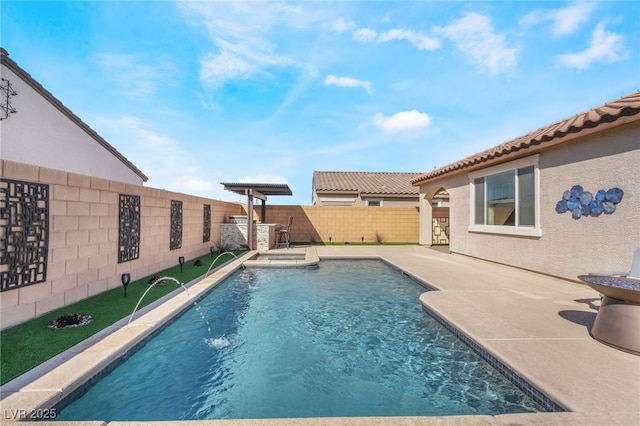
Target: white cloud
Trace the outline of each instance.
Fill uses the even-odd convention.
[[[529,13],[520,19],[519,22],[520,27],[527,30],[541,21],[545,19],[545,12],[540,10],[536,10]]]
[[[184,15],[197,25],[201,24],[205,26],[218,53],[209,53],[201,58],[201,81],[204,86],[216,88],[235,78],[249,78],[271,66],[295,66],[305,70],[309,67],[283,54],[277,54],[278,47],[272,40],[274,33],[273,29],[280,26],[297,29],[304,27],[318,18],[305,10],[302,6],[276,2],[196,2],[186,1],[179,4]]]
[[[428,114],[420,112],[414,109],[410,111],[401,111],[389,117],[384,116],[382,113],[376,113],[371,121],[373,125],[378,127],[387,133],[395,133],[427,127],[431,124],[432,119]]]
[[[560,36],[573,34],[578,30],[580,26],[588,20],[591,14],[596,7],[595,3],[583,2],[578,2],[557,10],[535,10],[524,17],[520,20],[520,24],[523,28],[527,29],[539,23],[544,22],[551,21],[551,30],[553,35]]]
[[[339,18],[334,22],[332,26],[332,30],[337,34],[341,34],[355,27],[356,23],[352,20],[348,20],[348,21],[343,18]]]
[[[440,41],[437,39],[429,37],[411,30],[401,29],[393,29],[380,34],[377,41],[380,43],[397,40],[406,40],[419,50],[427,50],[432,51],[440,48]]]
[[[555,35],[565,35],[574,33],[582,23],[586,22],[590,14],[595,8],[595,3],[579,2],[558,11],[552,15],[553,24],[552,26],[552,30]]]
[[[326,86],[333,85],[340,87],[356,88],[361,87],[365,89],[368,93],[372,93],[373,88],[371,82],[363,81],[354,78],[348,77],[339,77],[332,75],[328,75],[325,79],[324,83]]]
[[[591,36],[590,46],[582,52],[558,55],[557,59],[560,64],[569,67],[583,70],[589,68],[593,63],[600,62],[615,62],[623,59],[624,55],[622,51],[624,47],[622,36],[605,30],[604,23],[600,23],[596,27]]]
[[[429,37],[423,34],[407,29],[394,29],[379,33],[369,28],[361,28],[352,32],[352,36],[355,41],[367,43],[375,43],[377,44],[400,40],[406,40],[419,50],[427,50],[432,51],[440,48],[440,41],[435,38]]]
[[[206,86],[216,88],[224,85],[227,81],[239,78],[246,78],[250,77],[253,71],[254,67],[246,62],[243,58],[228,51],[224,51],[218,55],[210,54],[200,60],[201,66],[200,75],[200,79]]]
[[[376,40],[378,35],[377,32],[369,28],[361,28],[353,31],[352,36],[355,41],[364,42],[374,43]]]
[[[475,13],[469,13],[462,18],[455,20],[449,25],[439,29],[444,35],[454,41],[459,49],[478,70],[487,72],[492,75],[508,72],[517,64],[517,49],[508,47],[504,35],[495,33],[490,19],[483,15]]]

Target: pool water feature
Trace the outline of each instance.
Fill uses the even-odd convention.
[[[248,269],[239,271],[198,302],[198,308],[187,311],[77,399],[59,411],[58,420],[155,420],[379,416],[418,416],[536,412],[545,411],[434,319],[424,314],[418,298],[425,288],[382,261],[323,261],[317,269]]]
[[[128,320],[127,325],[129,326],[140,304],[148,292],[156,285],[162,285],[159,283],[164,283],[167,281],[172,281],[177,284],[181,286],[186,293],[189,298],[190,296],[188,290],[184,285],[184,284],[177,279],[173,277],[169,276],[158,278],[153,281],[139,299],[135,307]]]

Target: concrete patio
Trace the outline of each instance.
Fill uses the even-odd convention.
[[[485,416],[426,417],[258,420],[177,422],[171,424],[274,425],[278,424],[301,425],[474,425],[478,424],[495,425],[531,424],[540,425],[640,425],[640,357],[605,345],[593,339],[589,333],[597,312],[600,300],[597,292],[582,284],[419,246],[318,246],[292,249],[290,251],[315,251],[321,260],[331,258],[380,257],[438,290],[423,294],[420,301],[429,309],[441,316],[565,409],[568,412]],[[56,390],[62,395],[65,384],[54,381],[54,370],[1,401],[5,421],[8,409],[28,408],[29,394]],[[133,334],[131,330],[120,330],[109,337],[125,347],[131,345],[115,335]],[[170,310],[180,308],[179,304],[157,308],[168,315]],[[132,424],[127,422],[109,422],[110,426]],[[102,422],[77,422],[73,424],[106,424]]]

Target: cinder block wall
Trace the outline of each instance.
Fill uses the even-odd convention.
[[[320,242],[329,243],[330,236],[332,243],[360,243],[363,236],[365,243],[376,242],[376,232],[380,235],[385,243],[419,243],[419,209],[415,207],[322,206],[294,206],[266,205],[266,223],[275,223],[286,224],[289,216],[293,216],[293,222],[290,239],[294,242]],[[260,209],[256,207],[255,212],[259,215]]]
[[[2,159],[0,173],[1,178],[45,184],[49,184],[49,237],[46,281],[4,291],[0,295],[0,327],[3,329],[58,308],[121,285],[120,275],[128,271],[134,280],[176,264],[180,255],[188,259],[207,253],[212,244],[220,241],[220,225],[231,214],[243,214],[242,204],[224,202],[147,187],[129,184],[9,161]],[[140,195],[140,251],[137,259],[118,264],[119,194]],[[182,248],[170,250],[171,200],[183,201]],[[203,211],[205,203],[211,205],[211,226],[210,241],[203,242]]]

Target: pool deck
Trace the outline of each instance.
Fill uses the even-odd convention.
[[[589,333],[600,303],[599,294],[583,284],[418,246],[316,246],[318,247],[285,249],[291,252],[312,250],[321,258],[381,258],[438,290],[423,294],[419,301],[460,330],[491,354],[568,411],[559,413],[514,414],[490,416],[339,418],[157,422],[147,422],[143,424],[214,425],[479,425],[640,425],[640,357],[605,345],[593,339]],[[191,303],[188,298],[178,295],[155,310],[136,319],[131,326],[117,330],[94,345],[83,350],[76,356],[11,393],[0,402],[4,422],[10,420],[13,410],[29,410],[43,406],[43,402],[54,403],[76,387],[79,376],[90,376],[95,369],[104,365],[130,348],[133,340],[147,335],[166,321],[175,310],[183,309]],[[188,289],[193,296],[203,292],[232,272],[247,258],[242,257]],[[104,425],[104,422],[65,422],[69,424]],[[133,422],[109,422],[113,426],[141,424]]]

